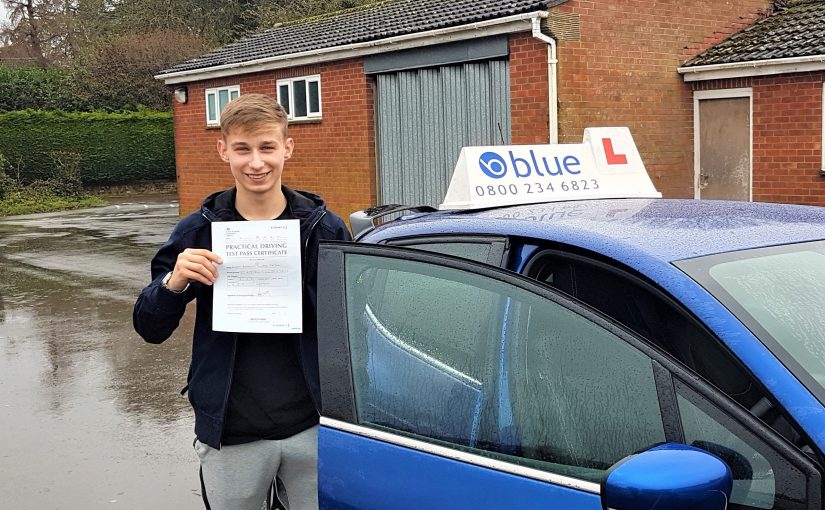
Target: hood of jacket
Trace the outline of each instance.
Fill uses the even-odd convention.
[[[236,187],[227,190],[214,193],[205,198],[201,206],[201,215],[210,221],[231,221],[235,216]],[[326,209],[325,201],[319,196],[309,192],[294,190],[282,184],[282,190],[294,216],[298,219],[308,219],[320,213]]]

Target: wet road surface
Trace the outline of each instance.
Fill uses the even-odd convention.
[[[137,294],[149,280],[149,260],[177,222],[178,206],[169,196],[111,202],[116,205],[80,211],[0,218],[0,431],[3,441],[0,458],[0,507],[11,509],[201,509],[196,457],[192,449],[193,420],[187,399],[177,391],[185,385],[191,342],[192,318],[189,312],[173,337],[160,346],[145,344],[131,328],[131,310]]]

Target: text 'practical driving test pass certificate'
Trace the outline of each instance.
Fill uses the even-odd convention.
[[[229,221],[212,223],[212,251],[223,259],[223,264],[218,266],[218,276],[213,285],[213,331],[256,333],[302,333],[302,286],[299,220],[271,220],[267,221]]]

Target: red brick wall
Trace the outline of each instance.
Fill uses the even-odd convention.
[[[822,95],[825,72],[814,72],[695,83],[696,90],[706,90],[743,87],[751,87],[753,95],[752,123],[753,127],[753,200],[825,206],[825,178],[819,175],[822,165]]]
[[[509,39],[510,61],[510,88],[512,144],[548,144],[548,83],[547,60],[547,45],[535,38],[529,33],[511,35]]]
[[[375,201],[375,138],[373,110],[373,91],[360,61],[350,60],[335,63],[197,82],[188,84],[189,101],[184,105],[174,103],[174,118],[176,161],[181,215],[197,209],[205,195],[234,185],[227,165],[217,156],[216,143],[221,134],[219,129],[206,128],[205,109],[205,88],[240,84],[242,94],[257,92],[274,96],[276,79],[320,73],[323,119],[318,123],[289,125],[289,134],[295,141],[295,152],[286,165],[283,180],[288,186],[317,193],[326,199],[331,210],[346,219],[351,211],[371,206]]]
[[[586,126],[629,126],[655,187],[667,197],[693,197],[693,108],[691,88],[675,70],[688,58],[750,22],[771,5],[769,0],[697,0],[689,2],[682,0],[613,0],[607,3],[588,0],[571,0],[555,9],[579,17],[580,38],[558,41],[559,137],[561,143],[580,142]]]

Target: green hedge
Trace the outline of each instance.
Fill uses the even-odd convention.
[[[80,176],[83,184],[117,184],[148,180],[174,179],[175,171],[172,113],[146,110],[118,113],[23,110],[24,111],[0,112],[0,152],[12,167],[7,171],[15,178],[19,169],[19,178],[24,182],[52,177],[68,159],[79,158]]]
[[[29,109],[76,111],[88,111],[96,109],[104,109],[106,105],[91,98],[81,97],[78,91],[83,89],[78,87],[76,77],[71,71],[64,69],[48,69],[0,66],[0,111],[11,111]]]
[[[79,111],[105,111],[110,112],[139,110],[141,106],[169,112],[171,104],[170,93],[162,83],[152,78],[153,71],[149,69],[142,70],[129,67],[120,72],[116,64],[110,64],[111,68],[100,70],[95,75],[91,70],[78,68],[39,68],[0,66],[0,112],[30,109],[42,110]]]

